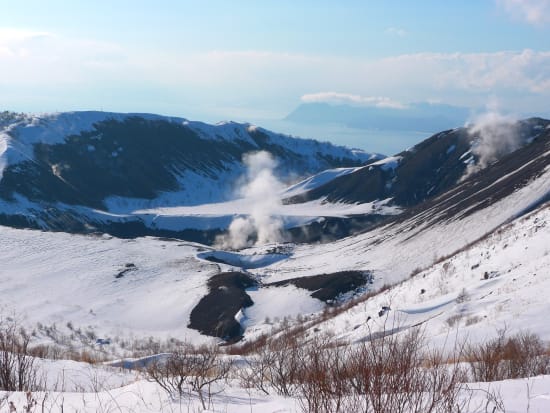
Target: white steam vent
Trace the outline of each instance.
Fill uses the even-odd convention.
[[[229,226],[228,233],[218,237],[216,244],[221,248],[239,249],[253,245],[262,245],[268,243],[283,241],[283,223],[280,217],[275,215],[281,204],[281,200],[278,195],[284,186],[277,178],[274,173],[277,163],[270,153],[263,151],[243,155],[243,161],[247,168],[246,178],[237,192],[239,197],[243,197],[252,208],[249,216],[235,218]]]
[[[477,163],[468,165],[464,179],[480,170],[485,168],[502,157],[520,148],[522,144],[517,121],[514,118],[500,114],[497,110],[490,110],[478,116],[468,123],[467,127],[469,135],[475,138],[472,147],[472,153],[477,157]]]

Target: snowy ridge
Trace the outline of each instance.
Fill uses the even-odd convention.
[[[14,164],[33,157],[33,145],[37,143],[45,143],[50,145],[63,143],[67,136],[93,130],[93,125],[98,122],[111,119],[120,121],[130,117],[138,116],[147,119],[183,123],[185,119],[150,114],[132,113],[127,114],[95,111],[50,113],[38,114],[14,114],[9,121],[0,122],[0,159],[4,159],[4,165],[0,164],[0,176],[4,168],[9,164]]]
[[[293,185],[286,189],[283,193],[284,197],[291,197],[308,191],[318,187],[327,183],[331,181],[340,176],[346,175],[355,171],[360,168],[335,168],[337,169],[326,170]]]
[[[398,166],[403,157],[401,156],[391,156],[375,162],[369,164],[369,167],[380,166],[381,169],[385,171],[392,170],[396,169]]]
[[[279,161],[277,173],[286,183],[334,166],[361,164],[381,156],[312,140],[300,139],[274,133],[253,125],[228,122],[212,125],[179,118],[148,114],[95,112],[75,112],[33,115],[21,115],[4,112],[0,117],[0,215],[3,224],[20,226],[23,219],[28,227],[45,229],[65,229],[82,233],[112,223],[124,225],[130,221],[142,226],[153,225],[155,212],[147,212],[143,215],[133,212],[185,206],[197,206],[234,199],[237,187],[246,171],[242,158],[244,154],[258,150],[273,151]],[[157,228],[182,230],[225,229],[228,225],[228,214],[223,211],[224,218],[209,222],[183,215],[175,225],[173,215],[168,223]],[[76,225],[63,228],[67,218]],[[240,210],[230,210],[229,215],[242,214]],[[140,235],[151,234],[145,229]],[[98,230],[110,231],[104,227]]]
[[[550,137],[547,131],[548,119],[533,118],[497,126],[485,125],[481,127],[465,127],[438,133],[414,146],[411,150],[370,163],[368,168],[360,168],[327,181],[291,196],[288,201],[296,203],[320,199],[353,203],[369,202],[392,197],[394,204],[403,207],[414,206],[448,191],[454,186],[500,160],[506,158],[506,162],[513,167],[517,168],[535,158],[535,151],[528,149],[536,146],[541,153],[547,150]],[[514,162],[512,153],[518,153],[518,159]]]
[[[13,114],[5,115],[7,120],[0,121],[0,145],[0,158],[7,154],[6,161],[11,164],[19,162],[24,159],[32,158],[32,145],[37,143],[56,144],[63,143],[66,137],[86,131],[93,131],[95,123],[107,120],[114,120],[121,121],[133,117],[137,117],[149,120],[161,120],[185,125],[198,132],[203,139],[226,140],[231,141],[242,140],[247,142],[253,146],[257,146],[256,142],[250,138],[249,132],[260,132],[268,135],[273,143],[290,148],[301,154],[311,154],[311,144],[319,151],[338,158],[347,157],[353,157],[361,161],[366,161],[379,158],[381,156],[356,149],[352,150],[326,142],[320,142],[309,139],[301,139],[274,133],[247,123],[227,122],[222,122],[212,125],[197,121],[190,121],[184,118],[166,116],[144,113],[123,113],[88,111],[75,112],[49,113],[28,115],[24,114]],[[5,153],[8,146],[12,148],[13,153]]]

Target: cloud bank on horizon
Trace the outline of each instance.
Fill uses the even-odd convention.
[[[6,27],[2,19],[10,21],[9,11],[0,21],[0,105],[7,110],[40,111],[94,109],[155,112],[213,121],[224,119],[247,120],[266,118],[282,118],[301,102],[347,103],[405,110],[410,102],[434,101],[468,107],[483,107],[491,97],[497,97],[503,109],[519,113],[548,113],[547,103],[550,96],[550,47],[544,39],[549,38],[550,0],[495,0],[487,2],[428,4],[411,17],[406,2],[391,16],[374,28],[379,33],[363,32],[349,33],[349,43],[356,46],[356,52],[338,52],[338,45],[325,49],[316,45],[325,42],[319,27],[317,44],[307,46],[297,33],[295,38],[304,47],[285,50],[273,43],[250,43],[248,31],[228,46],[218,39],[220,49],[209,47],[206,37],[204,47],[187,48],[178,46],[173,39],[164,46],[156,38],[149,42],[138,43],[112,35],[99,36],[89,30],[71,31],[60,23],[49,25]],[[346,8],[332,9],[317,17],[328,19],[336,27],[355,24],[353,14],[378,12],[352,1]],[[433,24],[438,18],[454,36],[460,32],[465,39],[446,51],[445,43],[436,43],[430,38],[446,36]],[[473,28],[452,28],[450,15],[453,7],[471,14]],[[274,14],[288,12],[282,4],[281,10],[249,7],[231,11],[237,17],[239,13]],[[250,26],[259,33],[292,44],[283,32],[265,33],[252,22]],[[468,32],[485,24],[489,28],[484,38]],[[312,22],[300,23],[290,29],[315,30]],[[139,31],[152,32],[156,27],[153,23],[151,28],[139,27]],[[337,20],[342,12],[351,21]],[[511,37],[500,41],[509,28]],[[424,22],[420,17],[420,13],[429,13]],[[198,15],[203,19],[219,17]],[[311,7],[312,13],[323,13]],[[198,36],[195,43],[202,44]]]

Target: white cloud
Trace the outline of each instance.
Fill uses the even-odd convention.
[[[26,30],[20,29],[0,28],[0,58],[6,59],[7,58],[23,58],[28,57],[30,49],[39,45],[44,40],[54,36],[49,32]]]
[[[105,70],[111,70],[123,55],[121,48],[113,44],[96,42],[85,39],[71,38],[61,36],[50,32],[2,28],[0,32],[0,84],[4,82],[11,85],[21,84],[38,86],[55,84],[59,85],[72,84],[88,81],[95,76],[99,77],[105,75]],[[125,66],[121,70],[128,70]]]
[[[335,92],[319,92],[317,93],[306,94],[301,97],[301,101],[308,103],[317,102],[338,103],[351,104],[365,106],[371,106],[398,109],[405,109],[406,105],[386,97],[375,97],[369,96],[367,97],[359,95]]]
[[[497,4],[504,8],[513,18],[525,21],[530,24],[538,25],[542,25],[550,22],[550,0],[497,0]]]
[[[158,50],[91,41],[87,39],[65,37],[55,32],[0,30],[0,106],[20,110],[50,110],[72,108],[100,108],[131,111],[153,110],[188,116],[187,108],[213,113],[221,119],[238,112],[241,120],[248,119],[247,113],[271,113],[282,117],[295,106],[297,97],[311,101],[347,102],[351,104],[401,108],[402,102],[437,100],[464,106],[482,106],[489,95],[496,95],[501,101],[504,110],[523,111],[547,111],[550,94],[550,51],[507,51],[491,53],[422,53],[401,55],[379,59],[357,58],[254,51],[214,51],[203,53],[190,53],[183,50]]]
[[[24,42],[29,40],[38,39],[46,37],[51,37],[54,35],[50,32],[40,31],[19,29],[7,28],[0,28],[0,45],[10,44],[16,42]]]
[[[391,35],[399,37],[404,37],[408,35],[408,32],[405,30],[401,28],[391,27],[389,27],[385,29],[385,33]]]

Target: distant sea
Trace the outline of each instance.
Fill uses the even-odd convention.
[[[335,124],[322,124],[318,125],[312,124],[297,123],[283,120],[268,120],[264,119],[250,122],[256,125],[274,132],[283,133],[302,138],[310,138],[322,141],[328,141],[335,144],[349,147],[362,149],[371,152],[381,153],[387,155],[392,155],[398,153],[411,147],[439,131],[401,131],[360,129],[350,128],[343,125]]]

